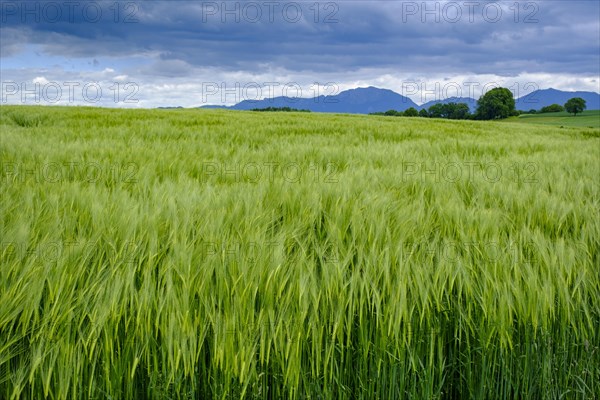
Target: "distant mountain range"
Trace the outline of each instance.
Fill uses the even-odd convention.
[[[516,109],[527,111],[531,109],[539,110],[543,107],[554,104],[564,105],[570,98],[577,97],[583,98],[586,102],[587,110],[595,110],[600,109],[600,94],[592,92],[582,91],[570,92],[562,91],[551,88],[549,89],[537,90],[516,100]]]
[[[289,107],[297,109],[305,109],[316,112],[350,113],[363,114],[367,114],[373,112],[386,111],[391,109],[404,110],[413,107],[417,108],[419,106],[409,98],[387,89],[381,89],[373,87],[367,88],[360,88],[343,91],[337,95],[327,96],[321,96],[309,98],[302,98],[278,97],[256,101],[250,100],[245,100],[233,106],[225,108],[236,110],[248,110],[256,108],[277,107]]]
[[[359,88],[343,91],[336,95],[307,98],[278,97],[260,100],[245,100],[232,106],[202,106],[198,108],[223,108],[235,110],[248,110],[256,108],[277,107],[289,107],[297,109],[305,109],[315,112],[349,113],[362,114],[392,110],[403,111],[411,107],[418,110],[425,109],[437,103],[467,103],[473,113],[476,109],[478,100],[467,97],[453,97],[442,100],[430,101],[422,105],[418,105],[409,98],[387,89],[372,87]],[[587,110],[600,109],[600,94],[592,92],[579,91],[575,92],[562,91],[550,88],[550,89],[537,90],[525,96],[516,99],[516,109],[527,111],[533,108],[537,110],[554,103],[562,105],[569,99],[573,97],[580,97],[586,100]]]

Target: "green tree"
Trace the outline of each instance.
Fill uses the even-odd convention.
[[[403,113],[393,109],[385,112],[384,115],[389,116],[402,116],[403,114]]]
[[[428,112],[429,116],[432,118],[443,118],[444,112],[445,114],[445,109],[444,104],[440,103],[437,103],[429,107]]]
[[[577,113],[582,113],[583,111],[586,107],[586,103],[584,99],[577,97],[576,98],[572,98],[567,101],[564,106],[564,107],[567,111],[568,112],[574,114],[575,117]]]
[[[435,104],[430,107],[428,111],[428,115],[433,118],[461,119],[466,119],[470,118],[470,111],[468,105],[465,103],[455,103],[451,102],[446,104],[440,103]]]
[[[407,117],[415,117],[419,116],[419,114],[417,110],[413,107],[410,107],[404,111],[403,115]]]
[[[483,95],[477,102],[478,107],[476,113],[476,118],[482,120],[489,120],[506,118],[515,113],[515,101],[510,90],[506,88],[494,88]]]
[[[429,116],[429,114],[427,110],[423,108],[419,112],[419,116],[424,118],[428,118]]]
[[[540,113],[545,113],[560,112],[564,111],[564,107],[558,104],[551,104],[553,105],[546,106],[541,108]]]
[[[464,103],[448,103],[447,115],[448,114],[447,118],[454,119],[468,119],[470,115],[470,110],[468,104]]]

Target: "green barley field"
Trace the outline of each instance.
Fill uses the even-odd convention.
[[[600,129],[503,122],[458,121],[331,114],[237,112],[224,110],[125,110],[78,107],[1,106],[0,121],[1,198],[0,203],[0,399],[598,399],[600,385]]]
[[[537,124],[541,124],[566,127],[600,128],[600,110],[586,110],[581,114],[575,116],[566,112],[531,114],[524,114],[517,117],[512,117],[505,120],[508,122],[516,122]]]

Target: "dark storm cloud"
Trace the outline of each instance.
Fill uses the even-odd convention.
[[[441,73],[476,73],[515,74],[526,72],[597,74],[599,63],[599,2],[593,1],[484,2],[419,2],[382,1],[374,2],[348,1],[308,3],[230,1],[226,2],[170,1],[122,2],[115,6],[115,2],[75,2],[51,1],[37,2],[37,9],[28,2],[9,2],[2,2],[2,56],[13,56],[27,44],[41,45],[44,52],[65,57],[86,57],[146,55],[157,60],[146,72],[166,76],[181,76],[193,72],[194,67],[215,67],[225,70],[257,71],[269,64],[290,71],[343,71],[364,68],[391,68],[406,71]]]

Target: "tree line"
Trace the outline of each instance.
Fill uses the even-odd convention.
[[[268,107],[264,108],[254,108],[249,111],[264,112],[311,112],[310,110],[306,109],[298,109],[287,107]]]
[[[486,120],[503,119],[512,116],[517,116],[523,113],[538,113],[535,109],[528,112],[518,111],[515,107],[515,101],[510,90],[506,88],[494,88],[483,95],[477,102],[477,108],[475,113],[471,113],[467,103],[436,103],[428,108],[417,111],[413,106],[404,111],[389,110],[385,112],[378,112],[370,113],[370,115],[396,116],[452,119],[463,120],[469,119],[474,120]],[[577,97],[568,100],[564,106],[557,104],[553,104],[542,108],[539,113],[543,113],[567,111],[575,116],[586,108],[586,103],[584,99]]]

